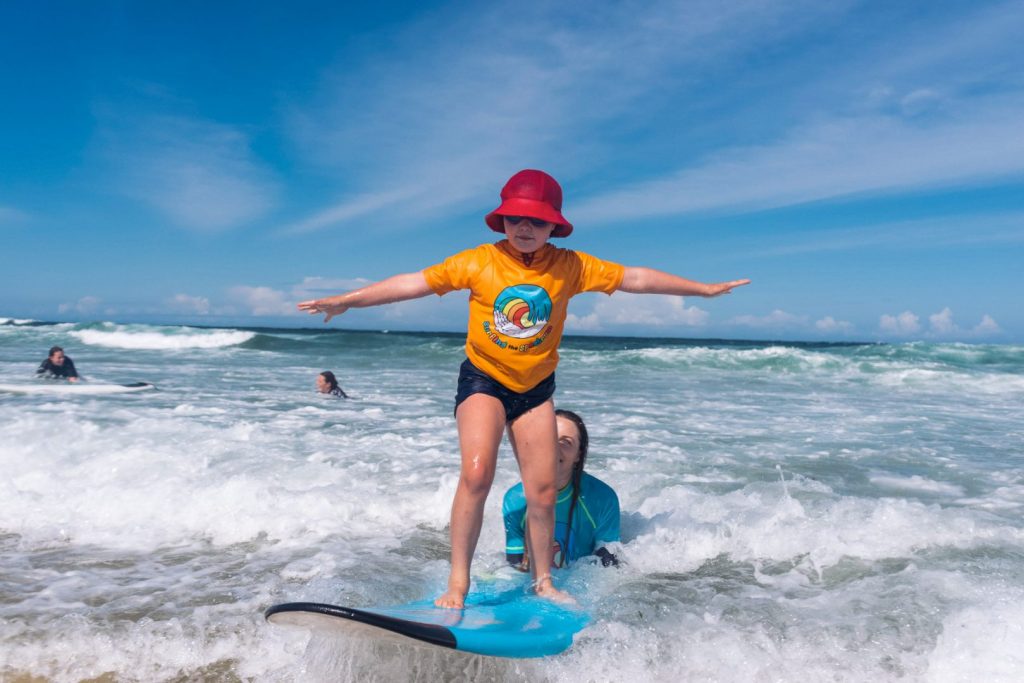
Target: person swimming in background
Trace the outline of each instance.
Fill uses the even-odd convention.
[[[53,346],[49,351],[48,357],[42,362],[36,372],[37,377],[49,379],[66,379],[70,382],[74,383],[79,381],[79,376],[71,358],[66,356],[64,350],[58,346]]]
[[[326,369],[318,375],[316,380],[319,393],[328,394],[343,398],[348,398],[347,394],[341,389],[333,372]]]
[[[599,557],[603,566],[618,566],[619,560],[605,545],[620,541],[620,510],[618,497],[613,489],[606,483],[584,471],[589,445],[588,431],[582,418],[572,411],[559,409],[555,411],[558,442],[557,482],[558,490],[555,512],[554,546],[552,566],[559,569],[583,557],[593,555]],[[523,571],[529,571],[529,555],[525,544],[527,504],[521,481],[504,493],[503,514],[506,537],[506,558],[508,563]]]
[[[460,473],[450,516],[451,566],[447,588],[434,602],[437,606],[461,610],[471,583],[471,564],[482,526],[485,503],[495,475],[500,444],[506,432],[521,472],[529,522],[526,542],[533,557],[533,590],[539,596],[558,601],[571,601],[571,597],[554,586],[550,571],[553,542],[557,445],[553,400],[556,366],[570,298],[585,292],[649,294],[716,297],[749,283],[747,278],[708,285],[652,268],[627,266],[549,244],[549,239],[569,237],[574,227],[562,214],[562,189],[555,179],[545,172],[528,168],[513,175],[501,190],[501,204],[483,218],[486,225],[504,239],[462,251],[422,270],[400,274],[350,292],[298,303],[298,308],[311,314],[324,314],[325,323],[351,309],[372,307],[460,290],[470,290],[465,360],[460,367],[454,409],[459,439]]]

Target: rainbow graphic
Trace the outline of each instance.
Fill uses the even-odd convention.
[[[551,298],[543,288],[535,285],[521,284],[505,288],[494,301],[494,317],[495,329],[502,334],[519,339],[532,337],[541,332],[550,318],[552,307]]]

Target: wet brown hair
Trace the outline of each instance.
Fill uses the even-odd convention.
[[[567,557],[569,550],[569,537],[571,533],[573,518],[580,494],[581,481],[589,446],[589,435],[583,419],[576,413],[570,410],[556,409],[555,413],[556,417],[562,417],[574,423],[578,430],[579,434],[578,457],[573,467],[571,483],[572,483],[572,496],[567,519],[566,534],[562,548],[563,558]]]

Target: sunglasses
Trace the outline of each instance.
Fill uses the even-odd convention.
[[[541,219],[522,216],[512,216],[506,215],[502,217],[511,224],[514,225],[518,225],[524,221],[528,221],[534,227],[539,228],[544,227],[550,224],[550,222]]]

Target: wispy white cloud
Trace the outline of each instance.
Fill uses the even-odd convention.
[[[899,103],[901,113],[905,116],[912,117],[929,111],[940,105],[943,99],[942,95],[940,92],[930,88],[919,88],[904,95],[900,98]]]
[[[132,197],[155,210],[179,227],[206,232],[227,230],[260,219],[275,205],[278,188],[274,176],[252,151],[249,137],[242,129],[194,117],[147,113],[135,116],[106,107],[99,107],[100,131],[96,144],[112,191]]]
[[[830,316],[826,316],[814,322],[815,329],[824,333],[831,333],[850,334],[854,329],[852,322],[841,320],[837,320]]]
[[[946,216],[926,219],[873,223],[851,228],[831,229],[816,228],[810,231],[786,231],[781,235],[772,234],[760,239],[756,236],[749,237],[742,250],[734,251],[733,256],[737,259],[782,257],[797,254],[884,248],[889,249],[921,249],[966,246],[1017,245],[1024,243],[1024,213],[1019,212],[990,213],[978,213],[968,216]]]
[[[314,214],[282,227],[283,234],[302,234],[312,232],[335,225],[377,214],[398,203],[408,201],[419,195],[417,191],[407,189],[358,194],[355,198],[343,200],[333,205],[318,211]]]
[[[1018,133],[1024,109],[1024,89],[1012,71],[1024,68],[1018,37],[1024,29],[1024,5],[1008,2],[974,7],[919,26],[893,25],[854,54],[821,71],[825,79],[803,85],[785,84],[802,103],[807,115],[793,120],[787,130],[760,135],[757,143],[722,147],[666,173],[590,199],[573,209],[578,221],[613,222],[636,216],[664,216],[706,211],[747,211],[867,193],[886,193],[954,185],[968,185],[1024,173],[1024,137]]]
[[[586,170],[595,159],[605,156],[607,143],[595,128],[607,122],[635,116],[640,102],[654,97],[661,101],[690,74],[713,72],[716,59],[725,61],[795,32],[824,14],[842,12],[843,3],[785,2],[652,2],[640,8],[632,4],[499,4],[463,14],[438,12],[397,36],[389,36],[388,48],[364,64],[341,63],[326,76],[324,90],[312,104],[292,110],[292,130],[307,156],[342,174],[358,169],[359,180],[339,190],[342,198],[287,227],[293,231],[315,230],[370,215],[383,222],[479,206],[482,196],[494,201],[502,181],[519,168],[541,166],[558,175]],[[529,43],[530,50],[504,49],[495,42],[513,45],[520,35]]]
[[[764,316],[748,315],[741,315],[735,317],[729,322],[734,325],[760,329],[788,330],[805,328],[809,322],[806,316],[792,314],[780,309],[776,309]]]
[[[1024,110],[1024,96],[961,104],[963,109],[944,121],[922,124],[897,117],[880,115],[838,118],[810,123],[774,143],[726,150],[710,156],[704,163],[649,182],[645,182],[583,202],[573,210],[577,220],[598,223],[719,209],[756,210],[864,193],[919,189],[959,183],[971,183],[1024,172],[1024,136],[1019,135],[1021,114]]]
[[[165,302],[166,308],[175,313],[205,315],[209,314],[211,310],[210,302],[207,297],[197,296],[193,296],[182,293],[178,293]]]
[[[978,324],[969,329],[963,329],[954,321],[953,312],[948,306],[940,311],[929,316],[929,323],[928,336],[943,339],[961,338],[960,339],[995,336],[1003,332],[997,322],[989,314],[984,314]]]
[[[694,89],[729,64],[842,16],[857,3],[753,2],[667,2],[603,5],[529,5],[512,10],[502,4],[466,15],[441,11],[389,38],[388,47],[364,62],[340,64],[326,74],[323,89],[312,103],[291,110],[291,130],[308,157],[348,178],[335,201],[286,226],[292,232],[307,232],[367,217],[386,222],[480,207],[480,197],[491,197],[511,172],[525,166],[543,166],[562,178],[589,173],[616,153],[603,125],[612,121],[635,120],[638,109],[667,101],[692,102]],[[763,129],[756,143],[715,148],[680,165],[667,156],[652,166],[671,170],[598,197],[574,199],[573,220],[594,223],[713,210],[750,210],[850,195],[976,182],[1024,171],[1024,137],[1016,134],[1024,100],[1019,88],[979,87],[994,78],[990,64],[1022,62],[1012,47],[1024,25],[1020,3],[1001,3],[938,17],[923,27],[897,24],[815,72],[816,81],[779,80],[806,113],[783,129]],[[495,36],[530,35],[530,51],[496,50]],[[731,116],[761,116],[757,111],[738,112]]]
[[[776,334],[813,336],[826,335],[832,338],[838,337],[847,337],[855,331],[855,327],[853,323],[843,320],[838,320],[832,316],[825,316],[813,322],[809,316],[794,314],[778,308],[765,315],[741,315],[733,317],[726,324],[733,327],[742,327]]]
[[[81,315],[89,315],[98,312],[102,302],[100,298],[89,295],[80,298],[74,302],[63,303],[58,306],[58,313],[64,314],[69,313],[75,313]]]
[[[0,226],[10,224],[14,224],[24,222],[29,218],[29,214],[27,212],[8,206],[0,205]]]
[[[567,316],[566,332],[614,330],[618,332],[625,328],[633,330],[650,328],[701,327],[707,325],[709,318],[709,313],[695,306],[686,307],[684,297],[661,295],[644,295],[621,292],[608,296],[601,296],[588,299],[593,302],[589,312],[583,314],[571,313]]]
[[[290,288],[291,296],[298,301],[326,297],[364,287],[372,282],[366,278],[327,278],[320,276],[308,276]]]
[[[241,307],[245,311],[254,316],[285,316],[296,315],[300,312],[296,309],[296,303],[293,298],[284,292],[265,286],[256,286],[238,285],[228,289],[228,298],[230,302]]]
[[[969,329],[963,329],[955,322],[953,313],[950,306],[928,316],[928,327],[924,330],[918,316],[910,311],[906,311],[896,316],[886,314],[881,316],[878,329],[885,335],[904,338],[921,334],[926,337],[943,340],[985,338],[992,337],[1001,334],[1002,330],[996,321],[988,314],[984,314],[978,324]]]
[[[919,332],[921,328],[918,316],[909,311],[905,311],[897,315],[884,314],[880,317],[879,328],[883,334],[904,337],[913,335]]]
[[[930,330],[931,334],[939,336],[947,336],[955,333],[960,330],[953,321],[953,316],[950,308],[946,307],[941,311],[929,316]]]
[[[973,335],[981,337],[995,336],[1002,333],[1003,331],[997,322],[989,314],[984,314],[981,320],[971,331]]]

